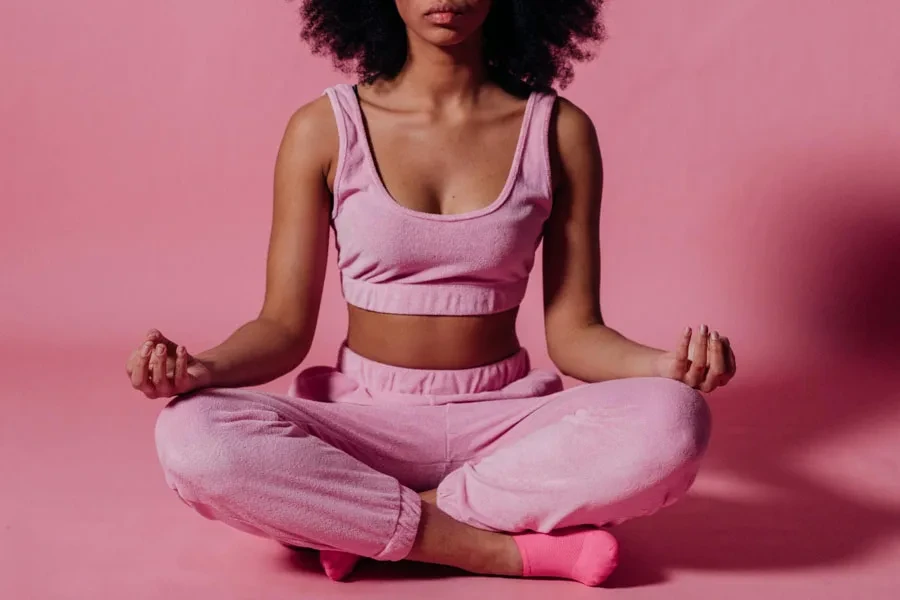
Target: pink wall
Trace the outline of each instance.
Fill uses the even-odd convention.
[[[896,480],[900,415],[900,283],[900,4],[894,0],[834,1],[613,0],[608,13],[610,37],[596,62],[583,68],[568,95],[594,116],[608,168],[602,227],[602,298],[608,323],[640,341],[667,346],[685,324],[706,321],[730,335],[739,356],[739,378],[712,398],[716,424],[710,456],[691,500],[653,518],[624,525],[626,556],[619,579],[653,580],[655,568],[766,573],[745,585],[763,585],[775,570],[804,569],[823,590],[840,576],[834,565],[862,565],[900,529],[900,491]],[[326,61],[310,58],[299,41],[293,4],[244,0],[39,2],[0,0],[0,372],[5,402],[17,402],[6,438],[28,442],[28,423],[44,432],[51,416],[73,448],[85,448],[86,435],[98,449],[74,472],[95,491],[107,487],[108,449],[138,435],[148,474],[154,460],[148,435],[158,403],[123,401],[133,397],[121,373],[126,352],[151,325],[198,350],[256,313],[261,299],[273,160],[287,115],[337,79]],[[332,270],[325,297],[322,323],[311,361],[330,361],[346,318]],[[536,279],[522,311],[521,333],[539,363],[545,363]],[[889,583],[897,561],[882,553],[881,568],[859,566],[857,581]],[[131,425],[81,433],[112,418]],[[44,456],[52,445],[33,443],[27,456]],[[40,478],[66,485],[74,474]],[[115,493],[96,506],[121,503]]]
[[[605,153],[607,177],[603,223],[603,301],[608,322],[644,342],[668,345],[683,324],[706,321],[732,335],[746,379],[807,362],[811,353],[836,364],[852,353],[886,359],[898,331],[897,288],[888,285],[900,248],[900,43],[894,28],[900,9],[893,0],[872,0],[855,4],[817,1],[747,2],[616,0],[608,11],[610,37],[596,62],[581,69],[568,95],[594,116]],[[0,2],[0,109],[5,123],[0,168],[4,205],[0,246],[0,325],[6,338],[37,343],[129,344],[154,325],[196,348],[212,341],[255,312],[261,300],[273,157],[287,116],[337,78],[326,61],[311,58],[299,40],[294,5],[282,2],[216,1],[132,3],[92,0],[88,3]],[[315,359],[328,360],[345,320],[334,275],[330,273]],[[539,356],[543,350],[537,280],[532,282],[521,325],[523,339]]]

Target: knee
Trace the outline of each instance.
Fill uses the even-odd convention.
[[[711,429],[711,415],[707,402],[700,392],[680,382],[662,378],[646,379],[646,393],[644,397],[645,443],[658,464],[676,467],[688,462],[694,462],[704,454],[708,446]]]
[[[175,399],[160,412],[155,429],[155,438],[158,457],[169,484],[181,494],[194,496],[198,490],[221,486],[233,480],[234,471],[240,468],[241,460],[236,454],[241,449],[241,441],[233,438],[239,432],[232,410],[228,410],[228,391],[211,389]]]

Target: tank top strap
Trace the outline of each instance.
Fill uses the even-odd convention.
[[[368,144],[364,125],[353,85],[343,83],[326,88],[323,93],[329,98],[336,121],[339,137],[339,150],[332,191],[333,195],[332,220],[338,215],[348,191],[367,186],[369,182],[361,181],[368,177],[369,170],[365,168],[367,152],[366,144]]]
[[[524,142],[519,173],[519,184],[530,190],[537,191],[546,197],[548,201],[552,201],[552,189],[550,159],[549,128],[554,106],[557,97],[555,93],[551,92],[532,92],[530,111],[525,114],[528,122],[524,124]]]

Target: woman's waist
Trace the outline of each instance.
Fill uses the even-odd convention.
[[[435,316],[377,313],[349,305],[349,320],[346,346],[355,353],[378,363],[413,369],[448,370],[467,369],[496,363],[516,354],[520,349],[516,331],[517,308],[494,314],[467,316]]]
[[[524,349],[500,361],[486,365],[461,369],[428,369],[410,368],[380,363],[355,353],[345,344],[339,349],[337,367],[328,377],[332,378],[326,388],[332,392],[343,389],[351,393],[333,395],[328,401],[379,405],[397,403],[405,405],[439,405],[451,403],[496,400],[507,398],[545,395],[542,390],[560,379],[555,374],[531,369],[529,356]],[[297,378],[303,380],[303,372]]]

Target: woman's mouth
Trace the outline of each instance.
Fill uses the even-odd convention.
[[[446,25],[451,24],[462,15],[463,10],[448,4],[444,4],[429,9],[425,14],[426,20],[438,25]]]

